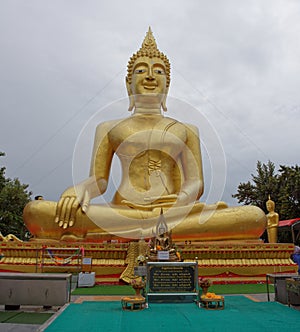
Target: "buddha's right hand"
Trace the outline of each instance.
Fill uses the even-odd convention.
[[[62,195],[57,205],[55,220],[55,223],[58,223],[59,227],[61,227],[65,229],[73,226],[76,220],[76,214],[79,208],[85,213],[89,205],[90,199],[89,191],[85,189],[87,188],[77,186],[76,189],[73,187],[68,188]]]

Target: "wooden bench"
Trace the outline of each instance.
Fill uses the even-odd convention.
[[[204,308],[208,310],[223,310],[225,305],[224,297],[222,296],[218,296],[214,298],[210,298],[203,295],[200,297],[199,306]]]
[[[137,310],[142,310],[145,308],[146,302],[145,298],[141,296],[142,297],[123,297],[121,300],[122,309],[124,310],[128,310],[132,311]]]

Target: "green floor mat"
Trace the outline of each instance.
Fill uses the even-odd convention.
[[[42,313],[22,312],[0,312],[0,322],[3,323],[24,324],[42,324],[48,320],[52,315],[52,313]]]
[[[175,303],[149,304],[149,308],[141,311],[123,311],[120,302],[84,302],[81,304],[71,304],[46,328],[45,332],[70,332],[95,331],[118,332],[151,332],[155,331],[166,332],[170,331],[175,332],[180,332],[187,331],[191,332],[208,331],[237,332],[270,331],[274,332],[279,331],[299,332],[300,328],[300,312],[276,302],[254,302],[242,296],[227,296],[225,299],[225,310],[207,310],[202,308],[198,308],[195,303]]]
[[[131,286],[107,285],[96,285],[96,286],[88,288],[79,288],[75,289],[72,293],[72,295],[133,295],[136,293],[135,292]]]
[[[17,314],[19,313],[15,312],[8,312],[4,311],[6,312],[0,312],[0,322],[3,323],[5,322]]]
[[[213,292],[219,294],[254,294],[267,293],[267,288],[266,284],[236,284],[222,285],[214,284],[209,288],[209,292]],[[269,285],[269,291],[270,293],[274,293],[274,287],[273,285]]]
[[[265,284],[234,284],[222,285],[214,284],[209,288],[209,292],[213,292],[219,294],[254,294],[265,293],[267,292],[267,288]],[[73,291],[71,295],[131,295],[135,294],[135,293],[131,286],[109,285],[98,285],[88,288],[78,288]],[[269,285],[269,293],[274,292],[274,288],[273,285]]]

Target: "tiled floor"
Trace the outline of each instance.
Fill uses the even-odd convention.
[[[123,295],[116,295],[114,296],[76,296],[76,298],[72,296],[72,298],[71,302],[76,303],[81,303],[84,301],[121,301],[121,298],[125,296]]]

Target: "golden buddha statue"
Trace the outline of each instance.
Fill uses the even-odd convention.
[[[270,195],[269,198],[267,202],[266,203],[266,207],[269,213],[267,215],[267,228],[268,242],[271,243],[277,243],[278,231],[279,218],[279,214],[275,212],[275,202],[271,200]]]
[[[125,242],[135,239],[144,239],[151,238],[162,208],[164,217],[174,241],[257,240],[265,229],[266,217],[262,210],[254,206],[228,207],[224,202],[208,205],[199,201],[204,189],[200,144],[198,129],[193,125],[182,123],[164,115],[167,110],[166,100],[170,82],[170,62],[158,49],[150,28],[139,51],[129,60],[126,84],[130,102],[129,111],[133,113],[128,118],[100,123],[96,130],[91,164],[90,177],[73,187],[68,188],[62,195],[58,203],[47,201],[32,201],[24,208],[24,220],[35,240],[83,241],[90,242],[117,240]],[[115,154],[120,160],[122,176],[121,183],[111,202],[106,204],[90,204],[90,200],[103,194],[107,188],[112,159]]]

